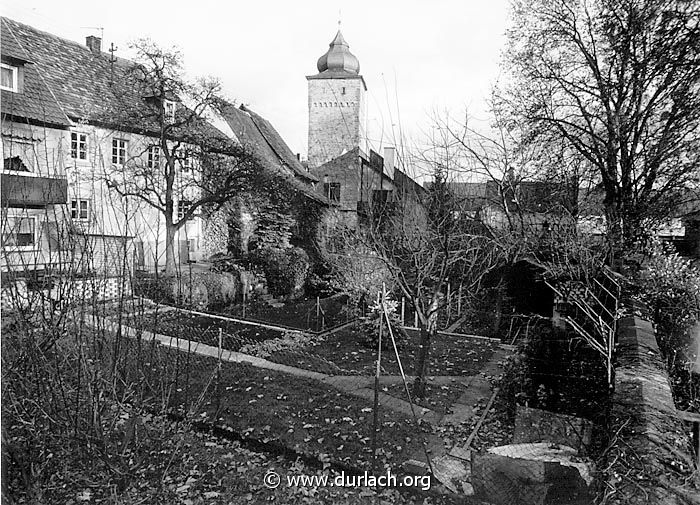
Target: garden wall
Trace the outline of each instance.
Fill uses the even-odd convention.
[[[692,502],[693,491],[684,491],[683,486],[692,468],[688,433],[677,415],[672,396],[669,380],[651,323],[636,316],[621,318],[618,325],[617,364],[615,368],[615,388],[612,399],[610,426],[611,446],[606,455],[608,469],[605,488],[601,493],[609,495],[605,503],[626,504],[676,504]]]
[[[118,277],[93,277],[84,279],[58,278],[51,289],[38,292],[28,289],[26,280],[20,279],[3,283],[0,293],[1,310],[10,310],[28,307],[41,301],[45,297],[70,303],[78,303],[82,300],[93,301],[105,301],[117,299],[121,296],[127,297],[132,295],[131,282]]]

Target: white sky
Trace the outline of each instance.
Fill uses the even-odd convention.
[[[117,55],[127,57],[127,44],[136,38],[149,37],[162,46],[176,45],[183,51],[186,69],[192,75],[212,75],[221,79],[227,96],[247,105],[272,122],[293,150],[305,156],[307,140],[307,76],[317,73],[316,61],[327,49],[336,32],[340,8],[345,2],[326,0],[265,0],[217,2],[210,0],[166,1],[23,0],[3,3],[2,15],[83,44],[86,34],[100,35],[100,31],[89,27],[103,27],[103,51],[113,42],[119,49]],[[383,129],[385,141],[398,137],[400,131],[417,141],[430,125],[429,115],[436,111],[460,115],[466,108],[476,120],[487,118],[485,100],[499,76],[499,63],[508,17],[508,0],[373,0],[357,0],[342,9],[342,31],[352,53],[357,56],[368,88],[368,117],[370,121],[370,140],[376,149]]]

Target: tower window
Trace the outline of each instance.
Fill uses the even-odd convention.
[[[344,95],[346,94],[346,87],[342,87],[342,91],[341,94]]]

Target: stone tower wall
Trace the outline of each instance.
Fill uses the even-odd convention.
[[[364,122],[365,99],[364,84],[360,77],[344,79],[308,79],[309,130],[308,141],[308,160],[310,168],[314,168],[356,147],[360,146],[364,136],[363,126]]]

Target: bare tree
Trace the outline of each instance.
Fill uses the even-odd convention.
[[[113,149],[112,162],[105,170],[108,185],[121,196],[132,198],[158,213],[165,223],[166,274],[174,274],[176,270],[174,243],[177,231],[194,216],[216,211],[228,201],[254,186],[273,188],[277,179],[275,175],[261,169],[260,160],[242,146],[211,125],[220,109],[231,105],[222,97],[220,83],[213,79],[201,79],[191,82],[184,77],[180,53],[162,49],[147,40],[135,43],[136,63],[123,69],[124,75],[113,82],[117,105],[102,112],[106,121],[120,132],[139,133],[139,140],[124,153]],[[187,203],[178,208],[178,201]]]
[[[700,165],[697,146],[700,121],[700,9],[697,3],[680,0],[519,0],[514,3],[514,23],[508,34],[510,42],[506,62],[513,75],[509,92],[502,97],[511,109],[514,120],[526,125],[533,132],[530,141],[565,145],[569,153],[595,169],[605,194],[604,203],[610,244],[616,249],[629,245],[644,232],[644,224],[669,218],[682,202],[686,189],[699,179]]]
[[[479,295],[484,277],[501,262],[501,252],[479,223],[471,219],[453,196],[445,181],[451,174],[452,160],[442,152],[431,158],[422,160],[422,164],[431,163],[434,181],[429,190],[405,188],[386,202],[372,206],[369,216],[363,226],[344,230],[345,240],[341,240],[334,267],[347,270],[343,247],[351,244],[356,250],[358,243],[374,266],[370,279],[375,280],[378,272],[389,277],[394,288],[404,296],[416,312],[420,329],[420,347],[415,365],[414,394],[418,397],[425,396],[425,379],[428,374],[431,343],[437,331],[438,314],[448,303],[447,284],[452,283],[452,297],[459,292],[476,299]],[[384,265],[383,269],[376,268],[378,262]]]

